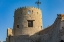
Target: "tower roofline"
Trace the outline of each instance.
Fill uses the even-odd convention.
[[[41,10],[41,9],[36,7],[30,6],[31,7],[25,6],[24,7],[20,7],[14,10],[16,10],[28,8],[33,8]]]

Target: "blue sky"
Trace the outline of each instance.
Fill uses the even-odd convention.
[[[38,6],[34,3],[38,0],[0,0],[0,40],[5,40],[6,38],[7,33],[5,32],[7,32],[7,28],[13,28],[14,19],[13,15],[14,17],[14,13],[15,9],[20,8],[18,7],[28,6],[32,6],[36,7]],[[64,12],[64,0],[39,0],[42,2],[40,6],[41,11],[42,10],[43,24],[44,28],[45,28],[50,25],[53,24],[57,16],[57,14],[63,14]]]

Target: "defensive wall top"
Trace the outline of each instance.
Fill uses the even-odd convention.
[[[61,19],[62,22],[64,19],[64,14],[57,14],[57,16],[60,20]]]
[[[57,14],[57,16],[59,16],[64,17],[64,14]]]
[[[25,9],[33,9],[31,8],[36,9],[40,10],[40,8],[34,7],[30,6],[32,7],[30,7],[24,6],[26,7],[21,7],[14,10],[16,11],[22,9],[20,10]]]

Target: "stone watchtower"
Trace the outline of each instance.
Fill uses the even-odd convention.
[[[17,36],[18,35],[33,35],[38,32],[42,30],[42,13],[40,9],[39,8],[31,7],[21,7],[23,8],[19,8],[15,11],[14,16],[14,24],[13,31],[13,35]]]

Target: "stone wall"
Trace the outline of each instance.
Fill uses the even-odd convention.
[[[44,42],[59,42],[61,39],[60,31],[61,21],[62,20],[61,17],[57,16],[57,17],[54,23],[49,27],[48,27],[40,32],[40,35],[44,35],[41,37],[41,42],[43,41]]]
[[[33,36],[25,35],[20,35],[18,36],[11,36],[9,40],[11,42],[38,42],[39,41],[40,35]]]

